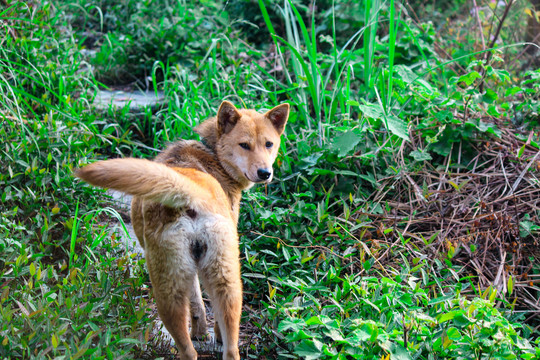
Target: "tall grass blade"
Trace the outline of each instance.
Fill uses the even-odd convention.
[[[380,8],[381,7],[380,0],[367,0],[365,4],[365,25],[368,30],[364,36],[363,48],[364,50],[364,82],[366,89],[371,89],[374,85],[373,76],[375,69],[373,65],[373,59],[375,52],[375,41],[378,28],[378,23]],[[366,91],[366,100],[369,95],[369,91]]]
[[[391,100],[393,83],[393,69],[395,54],[395,47],[396,43],[397,29],[398,19],[395,19],[395,7],[394,0],[390,0],[390,18],[389,27],[388,60],[388,80],[387,91],[386,104],[388,108],[386,112],[389,113],[391,104]]]
[[[75,212],[73,219],[72,229],[71,234],[70,241],[69,262],[69,269],[71,270],[73,263],[73,257],[74,257],[76,241],[78,232],[79,224],[80,222],[78,218],[79,208],[79,201],[77,201]]]

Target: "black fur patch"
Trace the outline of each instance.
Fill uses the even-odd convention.
[[[195,219],[197,215],[197,212],[196,211],[192,209],[188,209],[187,211],[186,209],[186,215],[190,217],[191,219]]]
[[[195,260],[196,261],[200,260],[200,258],[204,256],[204,255],[207,250],[207,245],[202,243],[198,240],[194,240],[191,244],[191,251],[192,255]]]

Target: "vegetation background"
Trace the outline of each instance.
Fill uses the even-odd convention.
[[[104,158],[128,156],[153,158],[166,144],[179,138],[197,138],[191,128],[214,113],[224,98],[239,106],[263,110],[288,101],[293,109],[276,166],[276,180],[267,187],[256,187],[244,195],[239,226],[245,291],[241,346],[243,359],[539,359],[539,249],[540,220],[539,143],[540,76],[538,56],[540,6],[534,1],[401,1],[209,0],[194,2],[167,0],[75,0],[27,1],[1,0],[0,19],[0,357],[7,359],[54,358],[170,358],[175,351],[155,333],[150,284],[142,256],[132,253],[124,228],[126,211],[101,190],[89,187],[72,177],[73,168]],[[160,104],[140,108],[100,106],[97,100],[104,89],[145,91],[165,97]]]

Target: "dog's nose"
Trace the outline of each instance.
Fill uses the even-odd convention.
[[[266,169],[260,168],[262,169],[258,169],[257,172],[258,177],[262,180],[266,180],[270,178],[271,174],[271,172]]]

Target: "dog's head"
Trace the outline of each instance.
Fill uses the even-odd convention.
[[[254,110],[237,109],[231,102],[224,101],[219,108],[217,117],[208,119],[194,129],[215,151],[226,171],[236,180],[247,187],[254,183],[267,183],[271,181],[273,174],[272,166],[276,158],[280,144],[280,137],[284,130],[289,114],[289,104],[280,104],[262,115]]]

